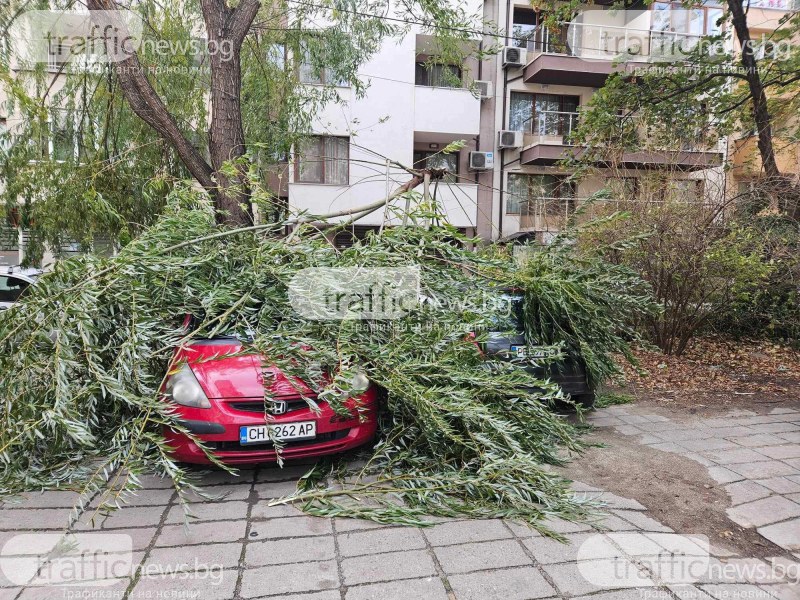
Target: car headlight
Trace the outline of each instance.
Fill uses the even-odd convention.
[[[211,405],[206,395],[188,364],[183,364],[176,372],[170,375],[166,383],[166,393],[169,398],[177,404],[189,407],[202,408],[210,408]]]
[[[362,392],[366,391],[370,383],[369,379],[364,371],[360,369],[355,371],[351,380],[353,392]]]

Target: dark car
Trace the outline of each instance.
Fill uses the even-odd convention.
[[[36,279],[41,275],[41,271],[32,268],[26,269],[19,267],[2,267],[0,271],[0,310],[4,310],[10,308],[20,297],[27,288],[35,283]]]
[[[531,348],[526,340],[523,315],[524,295],[518,292],[506,291],[501,294],[504,316],[495,323],[492,330],[488,333],[485,349],[486,354],[509,360],[516,358],[537,358],[535,348]],[[540,366],[529,365],[528,370],[541,379],[548,379],[559,385],[565,394],[568,394],[575,403],[587,408],[593,406],[595,399],[595,393],[590,383],[585,362],[573,352],[566,352],[563,359]],[[546,354],[542,353],[540,358],[544,358]]]

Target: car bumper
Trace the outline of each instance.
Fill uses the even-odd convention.
[[[586,371],[584,367],[576,361],[571,359],[566,359],[544,367],[530,368],[529,372],[542,379],[547,379],[559,385],[564,393],[573,396],[577,396],[591,394],[593,390],[589,384]]]
[[[342,452],[356,448],[372,440],[377,430],[377,395],[372,389],[357,399],[362,413],[350,418],[339,416],[325,403],[320,403],[321,412],[315,413],[309,407],[274,417],[274,424],[307,421],[316,421],[316,439],[286,442],[281,454],[283,459],[313,458]],[[264,414],[234,409],[231,404],[241,404],[241,400],[211,399],[212,408],[204,409],[179,407],[178,412],[185,425],[225,464],[252,464],[277,461],[277,454],[272,444],[242,445],[239,441],[240,426],[265,425]],[[204,451],[188,436],[167,428],[164,433],[174,459],[181,462],[199,464],[212,464]]]

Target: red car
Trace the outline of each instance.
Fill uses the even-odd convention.
[[[315,457],[337,453],[355,448],[372,440],[376,432],[378,406],[376,388],[363,377],[362,394],[344,402],[352,410],[349,416],[335,413],[326,401],[318,400],[319,412],[312,410],[301,395],[314,399],[316,395],[301,380],[291,380],[275,367],[262,368],[262,357],[255,355],[227,356],[241,351],[242,344],[234,338],[221,338],[195,342],[175,352],[172,372],[165,383],[164,396],[176,405],[181,421],[225,464],[251,464],[277,461],[277,456],[267,428],[271,427],[275,437],[284,443],[282,457],[287,459]],[[165,434],[175,459],[182,462],[206,464],[210,462],[203,451],[185,435],[168,429]],[[268,394],[272,401],[268,411],[273,417],[268,425],[264,415],[265,370],[270,373]]]

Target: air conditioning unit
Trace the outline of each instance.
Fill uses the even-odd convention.
[[[493,97],[493,86],[491,81],[487,81],[475,80],[474,83],[479,95],[480,99],[482,100]]]
[[[527,53],[526,49],[514,47],[503,47],[502,60],[503,67],[523,67],[526,63],[526,57]]]
[[[520,148],[523,144],[523,131],[504,130],[498,131],[498,146],[500,149],[507,148]]]
[[[473,171],[481,171],[492,170],[494,167],[494,152],[489,152],[474,151],[469,153],[469,169]]]

